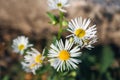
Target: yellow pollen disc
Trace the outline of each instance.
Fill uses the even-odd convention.
[[[31,70],[34,66],[35,68],[36,63],[34,63],[30,65]]]
[[[61,3],[57,3],[57,7],[62,7],[62,4]]]
[[[18,47],[19,50],[22,50],[26,47],[22,44],[20,44]]]
[[[62,50],[61,52],[60,50],[59,57],[61,60],[68,60],[70,57],[70,53],[68,51],[64,50]]]
[[[84,37],[86,33],[85,30],[81,29],[77,29],[75,32],[75,35],[80,38]]]
[[[35,62],[38,63],[42,63],[42,58],[41,60],[42,56],[42,54],[41,56],[40,54],[35,57]]]

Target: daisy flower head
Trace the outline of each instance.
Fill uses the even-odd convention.
[[[13,40],[13,44],[12,47],[14,51],[18,53],[19,52],[22,54],[25,52],[23,51],[29,47],[34,46],[31,44],[29,44],[28,38],[24,36],[20,36],[18,37],[17,38]]]
[[[53,10],[57,9],[62,12],[68,12],[64,9],[62,8],[69,7],[70,6],[69,1],[70,0],[48,0],[48,5],[51,10]]]
[[[87,41],[87,44],[91,44],[95,41],[94,40],[96,40],[97,36],[96,38],[96,31],[97,33],[96,29],[96,25],[90,26],[89,25],[91,21],[90,19],[83,19],[80,17],[73,19],[69,22],[68,27],[68,29],[67,30],[73,34],[71,34],[66,37],[73,37],[74,38],[74,42],[77,44],[79,44],[79,46],[84,46],[82,45],[87,46],[86,43]],[[92,42],[89,40],[93,40]]]
[[[36,70],[42,66],[43,60],[45,57],[44,58],[43,54],[40,53],[40,52],[33,48],[30,49],[33,50],[26,53],[28,54],[24,56],[24,62],[21,62],[22,65],[24,70],[27,72],[33,72],[31,73],[36,74]],[[44,52],[45,51],[41,52],[44,53]]]
[[[88,39],[84,40],[82,47],[84,47],[90,50],[92,49],[90,48],[95,48],[91,45],[97,42],[97,37],[96,36],[92,38],[88,40],[86,40]]]
[[[73,43],[72,43],[68,40],[65,41],[65,45],[64,45],[62,40],[60,40],[55,42],[57,43],[54,45],[55,44],[51,44],[51,47],[50,45],[51,49],[49,51],[48,57],[50,58],[49,61],[50,62],[52,67],[58,71],[62,71],[66,70],[75,69],[77,68],[77,63],[78,65],[81,61],[78,59],[81,54],[80,50],[79,52],[80,48],[77,47],[79,46],[73,47]]]

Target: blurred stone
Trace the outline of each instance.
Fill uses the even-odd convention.
[[[119,68],[120,66],[118,60],[114,60],[113,65],[112,63],[112,68]]]
[[[47,80],[48,76],[48,73],[44,73],[41,78],[43,80]]]
[[[28,72],[25,76],[25,80],[32,80],[33,79],[33,75],[29,73]]]

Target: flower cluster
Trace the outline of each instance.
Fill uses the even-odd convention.
[[[74,39],[74,42],[80,46],[81,47],[85,47],[89,49],[93,47],[91,45],[95,43],[97,40],[96,31],[97,33],[96,28],[95,26],[97,25],[89,26],[89,25],[91,21],[90,19],[83,19],[80,17],[77,18],[73,19],[69,22],[68,27],[68,29],[67,30],[73,34],[67,36],[67,37],[71,37],[71,35]]]
[[[48,49],[48,55],[45,57],[43,54],[45,53],[44,49],[42,53],[41,54],[38,50],[34,49],[32,44],[29,44],[28,38],[24,36],[20,36],[17,38],[13,40],[13,44],[12,46],[13,48],[16,53],[20,53],[24,56],[24,60],[20,63],[22,64],[23,68],[26,72],[33,72],[31,73],[36,74],[36,70],[38,70],[43,64],[46,59],[49,63],[50,61],[51,66],[58,71],[62,71],[74,69],[78,68],[78,64],[81,62],[80,58],[81,54],[82,54],[81,49],[85,48],[90,49],[94,46],[91,45],[94,44],[97,40],[96,29],[96,25],[90,26],[89,27],[91,20],[89,19],[82,19],[82,17],[77,17],[79,18],[71,19],[68,23],[67,31],[71,33],[70,35],[66,36],[66,40],[64,42],[61,38],[55,41],[55,43],[53,43],[50,45],[50,49]],[[48,4],[50,9],[52,10],[57,9],[61,12],[66,12],[66,10],[64,8],[69,6],[68,0],[48,0]],[[62,18],[60,18],[60,21],[62,21]],[[60,28],[62,27],[60,23]],[[48,57],[47,58],[47,59],[44,58]],[[61,32],[61,29],[60,30]]]
[[[33,48],[30,49],[33,50],[26,53],[28,54],[24,56],[24,60],[26,61],[20,63],[22,64],[24,69],[25,69],[26,72],[34,72],[32,73],[37,74],[35,72],[38,68],[42,66],[42,63],[45,57],[43,55],[44,52],[42,52],[42,55],[40,52]]]

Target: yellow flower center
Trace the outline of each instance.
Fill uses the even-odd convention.
[[[22,50],[26,47],[22,44],[20,44],[18,47],[19,50]]]
[[[30,65],[31,70],[34,66],[35,68],[36,63],[34,63]]]
[[[62,50],[61,52],[60,50],[59,57],[61,60],[68,60],[70,57],[70,53],[68,51],[64,50]]]
[[[75,32],[75,35],[80,38],[84,37],[86,33],[85,30],[81,29],[77,29]]]
[[[61,3],[57,3],[57,7],[62,7],[62,4]]]
[[[35,62],[38,63],[42,63],[42,58],[41,60],[42,56],[42,54],[41,56],[40,54],[35,57]]]

